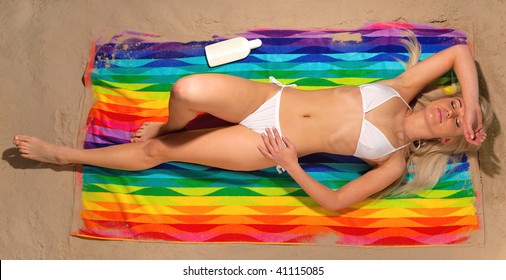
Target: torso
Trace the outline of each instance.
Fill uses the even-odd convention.
[[[363,118],[362,101],[359,87],[346,86],[329,89],[313,91],[306,91],[289,88],[285,89],[281,98],[280,121],[283,134],[293,142],[301,156],[318,152],[324,152],[345,155],[353,155],[356,149],[361,129]],[[366,114],[366,118],[380,130],[394,147],[398,147],[404,144],[403,121],[408,108],[400,98],[393,98]],[[387,159],[389,155],[382,158],[367,161],[372,164],[381,162]]]

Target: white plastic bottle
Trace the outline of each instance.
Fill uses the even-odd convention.
[[[208,63],[210,67],[213,67],[228,63],[242,59],[248,56],[251,49],[260,47],[262,43],[260,39],[256,39],[249,41],[243,37],[237,37],[216,43],[205,47],[205,52]]]

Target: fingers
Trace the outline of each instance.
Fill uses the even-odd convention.
[[[273,160],[273,156],[264,148],[260,146],[257,146],[257,148],[263,156],[264,156],[272,160]]]
[[[483,131],[482,116],[480,107],[478,105],[473,107],[471,106],[468,107],[464,115],[464,134],[465,138],[469,143],[474,144],[479,144],[485,140],[486,136]]]
[[[272,150],[270,151],[276,151],[277,145],[276,140],[274,135],[270,129],[266,129],[266,133],[267,139],[270,145],[271,148],[272,146]]]
[[[466,140],[470,143],[476,145],[480,144],[480,143],[484,142],[487,137],[487,135],[484,131],[482,127],[478,129],[473,132],[472,130],[470,133],[465,133]]]
[[[276,128],[271,129],[266,129],[266,131],[265,136],[263,133],[262,136],[264,140],[264,144],[266,141],[268,142],[270,147],[272,147],[272,151],[277,151],[280,149],[278,148],[286,147],[285,143],[283,141],[281,136],[279,132]]]
[[[275,139],[277,145],[279,146],[284,145],[282,146],[286,146],[279,132],[276,128],[273,128],[274,139]]]
[[[487,135],[483,129],[481,127],[479,130],[475,131],[476,139],[476,141],[482,142],[486,140]]]
[[[290,149],[294,149],[295,147],[295,146],[287,137],[283,136],[282,139],[285,145]]]
[[[475,141],[476,137],[475,132],[473,128],[473,122],[468,120],[465,120],[463,128],[464,132],[464,137],[465,135],[466,140],[470,142]]]
[[[261,147],[259,146],[257,147],[263,155],[264,155],[272,159],[273,158],[273,154],[279,153],[282,149],[288,147],[284,140],[288,138],[282,137],[279,132],[276,128],[272,128],[274,129],[267,129],[266,128],[265,133],[261,133],[262,140],[264,144],[265,147]]]
[[[294,144],[286,137],[280,135],[279,131],[275,128],[271,129],[265,129],[265,133],[261,133],[262,140],[265,147],[258,147],[260,151],[264,154],[269,154],[271,155],[282,152],[284,149],[288,149],[294,151],[296,150]]]
[[[477,141],[476,136],[472,130],[464,132],[464,134],[466,141],[470,143],[475,145],[479,144],[479,141]]]
[[[264,144],[265,147],[257,146],[257,148],[260,152],[263,155],[268,158],[272,160],[275,160],[274,154],[280,151],[279,150],[275,135],[267,128],[265,133],[261,133],[262,140]]]
[[[266,131],[265,135],[263,132],[261,135],[263,141],[266,148],[269,153],[272,151],[274,151],[273,141],[272,140],[272,136]]]

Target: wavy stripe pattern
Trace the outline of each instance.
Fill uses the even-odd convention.
[[[278,175],[274,168],[251,172],[233,172],[197,165],[178,163],[166,163],[149,170],[132,172],[85,166],[82,171],[82,209],[80,213],[83,224],[73,235],[92,238],[131,240],[161,240],[175,242],[284,243],[326,243],[370,246],[454,244],[464,242],[479,225],[474,203],[476,194],[472,187],[466,157],[448,164],[447,171],[433,190],[420,192],[409,197],[394,197],[386,199],[370,199],[338,212],[328,212],[311,200],[286,174]],[[178,79],[189,74],[207,72],[226,73],[254,80],[268,82],[268,76],[274,76],[284,83],[295,83],[302,89],[315,89],[345,85],[358,85],[396,76],[403,71],[403,66],[396,59],[406,60],[408,56],[400,41],[404,29],[410,29],[417,35],[423,47],[422,59],[455,44],[465,43],[467,36],[455,30],[423,25],[395,23],[372,23],[355,30],[287,30],[255,29],[239,35],[249,38],[261,38],[264,44],[243,61],[209,69],[202,50],[205,45],[224,39],[187,43],[164,41],[147,34],[124,32],[105,42],[96,42],[92,57],[92,66],[87,80],[97,101],[89,113],[84,148],[95,148],[129,142],[130,134],[146,121],[167,121],[167,103],[173,83]],[[303,157],[300,162],[309,174],[332,189],[336,189],[367,171],[368,166],[356,158],[324,154]],[[190,129],[220,124],[218,119],[203,115],[189,125]],[[448,75],[438,80],[440,85],[448,84]]]

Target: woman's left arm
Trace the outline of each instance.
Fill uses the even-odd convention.
[[[301,188],[314,200],[320,205],[328,210],[335,211],[342,209],[359,202],[380,191],[392,183],[404,173],[405,164],[401,154],[397,153],[391,156],[399,158],[389,160],[385,163],[343,186],[339,190],[335,191],[317,181],[304,171],[298,162],[297,153],[294,146],[287,137],[281,137],[276,130],[267,130],[265,135],[262,135],[265,147],[257,147],[263,155],[271,159],[283,167]]]

